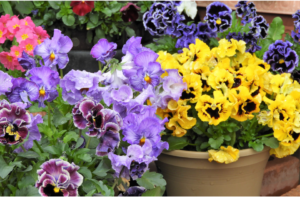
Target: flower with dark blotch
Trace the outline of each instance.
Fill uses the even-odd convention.
[[[196,31],[197,38],[198,38],[204,42],[208,44],[209,43],[209,39],[212,38],[213,38],[217,36],[216,32],[213,32],[209,27],[207,23],[199,22],[197,26],[197,33]]]
[[[0,72],[0,85],[1,83],[0,90],[0,95],[7,93],[5,92],[10,92],[13,85],[12,82],[12,77],[6,73],[5,73],[1,71]]]
[[[72,1],[70,5],[72,8],[73,6],[73,12],[78,15],[81,16],[83,16],[90,12],[91,12],[94,7],[94,1]]]
[[[296,21],[294,21],[294,26],[297,28],[299,28],[300,24],[300,10],[298,10],[295,12],[296,13],[292,15],[292,18],[296,19]]]
[[[137,186],[131,186],[133,187],[129,187],[124,193],[119,195],[120,196],[140,196],[147,190],[143,187]]]
[[[27,126],[31,123],[31,118],[28,112],[24,109],[15,104],[8,105],[6,104],[0,111],[0,143],[5,144],[13,145],[17,144],[21,142],[26,138],[28,134],[28,130]]]
[[[298,82],[299,84],[300,82],[300,71],[294,70],[294,71],[291,75],[292,79]]]
[[[62,96],[65,101],[72,105],[76,104],[79,101],[83,99],[85,95],[89,97],[91,97],[98,101],[102,100],[102,93],[101,95],[102,90],[99,86],[99,84],[101,80],[101,73],[100,71],[96,73],[90,73],[86,71],[72,70],[70,72],[65,75],[63,79],[60,80],[60,85],[62,89]]]
[[[138,12],[140,9],[140,7],[139,7],[133,3],[130,2],[125,5],[125,6],[120,9],[120,12],[122,12],[122,18],[124,22],[132,22],[137,20],[139,15]]]
[[[230,27],[232,22],[232,18],[231,14],[232,10],[226,5],[224,3],[218,2],[214,2],[207,6],[206,11],[206,15],[204,18],[204,20],[206,20],[209,26],[212,31],[217,32],[222,32],[226,30]]]
[[[246,52],[254,53],[255,52],[261,50],[262,47],[258,45],[257,44],[258,40],[257,38],[252,35],[254,34],[249,33],[245,33],[241,34],[240,31],[237,35],[234,31],[232,34],[230,31],[226,37],[228,40],[229,42],[232,39],[234,39],[238,41],[242,40],[246,42]]]
[[[69,162],[58,159],[51,159],[47,161],[40,166],[41,169],[37,171],[38,179],[35,185],[39,190],[40,196],[66,196],[64,197],[73,196],[78,196],[78,188],[83,182],[83,176],[78,172],[79,166],[75,165],[74,163],[70,164]]]
[[[22,57],[17,59],[19,60],[18,61],[20,65],[21,65],[23,69],[28,70],[32,69],[32,68],[36,67],[36,64],[34,58],[30,57],[24,50],[22,53]]]
[[[37,100],[39,103],[39,107],[45,107],[44,101],[52,102],[58,95],[56,88],[60,81],[58,72],[57,71],[53,71],[51,68],[47,67],[37,67],[32,69],[28,72],[28,75],[30,75],[30,80],[36,84],[39,88],[39,96]]]
[[[104,64],[110,60],[116,53],[114,50],[117,49],[117,44],[112,42],[108,42],[108,40],[104,38],[102,38],[95,44],[91,50],[91,53],[92,57]]]
[[[234,6],[237,7],[236,12],[238,17],[242,17],[244,14],[244,16],[241,21],[243,25],[244,24],[251,22],[252,18],[257,16],[255,4],[252,2],[250,2],[247,6],[247,1],[239,1],[237,5]]]
[[[29,136],[27,141],[23,144],[23,147],[27,150],[28,150],[33,147],[33,141],[35,140],[40,141],[42,136],[41,137],[41,133],[39,131],[37,124],[43,123],[43,119],[41,115],[39,114],[38,114],[35,116],[34,117],[31,113],[30,116],[31,116],[31,120],[30,124],[27,127],[29,132]],[[16,149],[13,151],[18,153],[20,152],[23,152],[23,149],[20,147]]]
[[[31,101],[37,100],[39,96],[39,89],[37,85],[33,82],[26,80],[28,79],[22,78],[13,78],[12,81],[13,85],[10,92],[7,92],[6,95],[10,103],[22,102],[27,104],[27,108],[31,106],[31,104],[27,97],[29,97]]]
[[[68,36],[64,36],[59,29],[54,29],[54,34],[51,40],[47,37],[41,44],[37,45],[34,49],[34,55],[38,55],[42,57],[44,62],[44,64],[43,65],[51,68],[56,71],[56,65],[58,65],[59,69],[64,69],[69,61],[69,58],[67,53],[70,51],[73,46],[73,42],[72,41]]]
[[[249,33],[253,34],[254,37],[259,38],[266,38],[269,29],[269,25],[263,16],[259,15],[261,16],[257,16],[252,19]]]
[[[298,25],[299,26],[295,28],[295,31],[292,30],[291,33],[291,37],[293,38],[294,42],[298,43],[299,45],[300,43],[300,26]]]
[[[297,53],[293,50],[291,48],[292,44],[288,41],[284,42],[280,40],[277,40],[277,41],[269,46],[268,50],[264,54],[263,59],[266,63],[270,64],[272,70],[281,73],[287,73],[285,72],[291,73],[298,65],[299,59]]]
[[[178,37],[182,36],[182,32],[181,30],[185,24],[183,22],[185,19],[184,15],[176,14],[174,18],[174,19],[171,24],[167,26],[165,33],[165,34],[173,36]]]

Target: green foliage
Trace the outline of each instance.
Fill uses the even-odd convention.
[[[10,4],[8,1],[2,1],[1,3],[0,1],[0,5],[4,6],[3,7],[3,10],[5,14],[10,14],[8,15],[13,16],[14,15]]]
[[[166,182],[163,178],[162,174],[147,171],[147,172],[144,173],[142,177],[137,179],[137,183],[141,186],[146,188],[147,189],[152,189],[156,187],[161,187],[161,188],[166,186]]]
[[[268,33],[268,37],[272,39],[274,41],[279,40],[281,39],[283,34],[285,30],[285,25],[284,27],[283,22],[281,18],[279,17],[275,17],[270,25],[270,27]]]
[[[262,49],[260,51],[256,51],[255,53],[258,58],[262,59],[264,54],[268,49],[270,45],[271,44],[273,43],[272,39],[268,38],[265,39],[261,40],[260,41],[260,46],[262,46]]]
[[[163,36],[155,40],[154,39],[155,43],[151,43],[147,45],[145,46],[150,49],[156,52],[163,51],[168,51],[170,53],[177,53],[179,49],[175,47],[177,39],[173,38],[170,36]]]
[[[188,139],[187,137],[178,137],[170,136],[167,141],[168,141],[169,145],[169,149],[170,151],[172,150],[176,150],[180,149],[179,150],[183,148],[189,144]]]

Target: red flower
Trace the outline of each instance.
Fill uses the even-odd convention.
[[[81,16],[83,16],[90,12],[91,12],[94,7],[94,1],[72,1],[70,5],[73,7],[73,12],[78,15]]]
[[[141,8],[132,3],[126,3],[128,4],[120,9],[120,10],[122,13],[122,18],[124,22],[132,22],[137,20],[139,15],[138,16],[138,12],[140,9]]]

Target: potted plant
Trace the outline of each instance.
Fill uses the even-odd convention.
[[[299,78],[298,71],[299,39],[297,31],[299,26],[299,12],[294,14],[296,30],[292,32],[292,37],[286,33],[285,41],[281,41],[284,28],[282,21],[279,17],[274,18],[272,23],[268,24],[262,16],[257,15],[254,3],[242,1],[238,2],[236,13],[223,3],[214,2],[207,6],[206,15],[203,22],[197,24],[193,23],[195,2],[186,1],[178,5],[172,2],[158,2],[153,4],[149,11],[145,13],[143,19],[145,27],[151,34],[162,37],[147,46],[156,51],[159,56],[157,60],[164,70],[175,69],[175,73],[165,73],[162,78],[169,81],[157,90],[161,97],[150,98],[149,103],[158,107],[157,115],[163,119],[168,117],[162,139],[169,143],[169,151],[164,151],[159,157],[157,164],[165,178],[167,182],[167,195],[191,195],[196,196],[205,195],[259,195],[264,169],[270,154],[280,158],[294,153],[299,148],[298,113]],[[168,17],[155,17],[157,13],[164,12],[168,9]],[[188,16],[182,14],[183,10],[192,15]],[[171,79],[177,81],[176,86],[171,83]],[[166,89],[172,90],[165,94]]]

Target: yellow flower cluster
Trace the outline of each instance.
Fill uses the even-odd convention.
[[[201,121],[207,122],[211,125],[217,125],[221,122],[225,121],[230,117],[239,121],[245,121],[253,118],[255,113],[259,113],[258,118],[260,124],[267,125],[274,129],[274,135],[280,142],[279,148],[271,150],[271,154],[281,157],[290,154],[300,146],[300,139],[298,133],[300,133],[300,93],[299,84],[291,79],[290,74],[274,75],[268,72],[271,66],[252,54],[245,52],[246,46],[245,42],[232,39],[230,41],[223,39],[219,41],[219,46],[211,49],[201,40],[197,39],[195,44],[190,44],[189,48],[184,48],[182,53],[173,55],[162,51],[158,53],[159,57],[157,61],[161,63],[163,69],[177,69],[183,80],[187,85],[187,89],[183,91],[182,95],[179,101],[170,101],[167,109],[158,109],[157,112],[161,117],[169,117],[169,122],[165,124],[169,130],[173,130],[173,135],[179,137],[184,136],[187,129],[191,128],[197,123],[194,117],[188,117],[187,110],[191,108],[190,104],[195,102],[195,108]],[[214,154],[224,155],[225,147],[221,151],[211,151],[211,159],[215,160]],[[262,102],[267,103],[269,111],[260,111],[260,106]],[[226,163],[239,157],[238,156],[224,161]],[[275,100],[268,99],[272,95]]]

